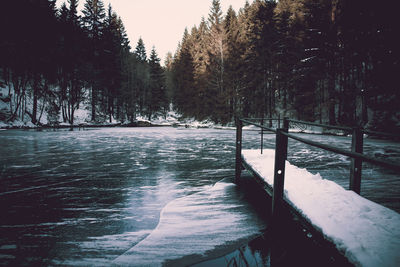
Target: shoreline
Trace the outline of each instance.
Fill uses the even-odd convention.
[[[180,128],[203,129],[215,129],[230,130],[234,130],[234,127],[217,125],[213,126],[202,126],[186,124],[162,124],[144,123],[124,124],[119,123],[115,124],[92,124],[68,125],[61,125],[53,126],[49,125],[33,126],[25,126],[27,125],[21,126],[0,126],[0,130],[39,130],[37,131],[45,130],[49,130],[68,129],[72,130],[74,129],[97,128],[114,128],[118,127],[125,128],[144,128],[167,127]]]

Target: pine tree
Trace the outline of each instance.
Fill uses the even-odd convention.
[[[33,20],[33,14],[27,9],[31,6],[25,1],[21,1],[5,0],[0,2],[0,8],[3,12],[3,14],[0,18],[0,31],[3,35],[0,39],[0,67],[2,71],[2,77],[9,88],[7,99],[9,103],[10,114],[5,118],[9,121],[13,121],[21,112],[26,109],[23,106],[24,100],[27,92],[26,87],[29,80],[30,74],[28,63],[29,49],[28,44],[32,43],[33,40],[29,40],[30,32],[33,28],[33,23],[26,25],[21,21]],[[11,91],[12,87],[15,90],[13,95]]]
[[[153,46],[150,56],[149,60],[150,78],[150,83],[147,100],[147,110],[149,121],[155,112],[163,111],[164,115],[168,108],[165,80],[164,72],[160,64],[160,60],[158,56],[154,47]]]
[[[82,12],[84,16],[83,17],[83,22],[86,29],[90,38],[95,39],[99,39],[102,34],[102,31],[104,27],[104,23],[103,23],[106,16],[103,0],[86,0],[83,11]]]
[[[128,51],[123,55],[122,62],[123,67],[122,70],[121,95],[119,99],[119,103],[117,107],[117,117],[124,121],[124,111],[127,119],[132,123],[133,123],[136,117],[137,108],[139,100],[139,93],[138,84],[139,78],[137,74],[137,67],[141,64],[138,60],[135,54]]]
[[[88,39],[81,25],[81,19],[77,12],[78,1],[74,0],[69,0],[69,8],[62,4],[59,12],[60,34],[58,52],[58,68],[57,81],[59,89],[54,92],[58,98],[50,97],[50,108],[56,111],[57,105],[60,110],[64,122],[69,122],[72,126],[74,122],[74,115],[80,104],[83,99],[85,83],[87,79],[86,70],[90,58],[87,57],[88,45]]]
[[[79,0],[68,0],[69,6],[68,19],[76,26],[80,26],[80,17],[78,16],[78,12],[77,7],[78,9],[78,4]]]
[[[171,52],[168,52],[165,59],[164,64],[165,82],[167,98],[167,102],[168,104],[172,103],[173,94],[174,90],[173,73],[173,68],[174,60],[173,56]],[[169,111],[169,105],[167,108],[168,108]]]
[[[36,124],[40,122],[40,116],[44,107],[44,97],[48,92],[48,84],[54,82],[55,76],[55,59],[57,43],[57,22],[55,6],[55,1],[41,1],[37,0],[28,2],[26,7],[33,16],[32,20],[27,20],[31,23],[28,27],[27,38],[30,39],[30,46],[28,49],[28,58],[29,62],[28,65],[32,74],[32,85],[33,102],[32,113],[28,113],[32,119],[32,123]],[[38,108],[39,101],[42,100],[42,106]]]
[[[145,103],[147,102],[147,93],[149,85],[149,81],[150,77],[145,46],[142,38],[139,38],[135,49],[134,54],[137,60],[137,63],[135,67],[135,89],[137,93],[138,108],[140,113],[144,112]]]
[[[302,101],[312,98],[315,95],[308,95],[308,89],[313,86],[310,79],[302,79],[303,73],[302,73],[304,49],[304,30],[305,32],[304,22],[303,1],[283,0],[278,2],[274,11],[275,15],[276,27],[278,33],[276,49],[274,53],[275,68],[274,73],[276,78],[275,83],[278,95],[277,99],[281,107],[287,111],[292,107],[288,107],[287,102],[290,102],[294,111],[287,113],[299,116],[301,119],[308,120],[313,119],[309,116],[312,114],[313,106],[307,105],[307,109],[302,105]]]
[[[104,68],[102,78],[104,82],[105,87],[103,91],[103,111],[108,114],[109,122],[112,122],[112,119],[114,111],[114,101],[119,92],[118,92],[121,86],[121,60],[120,56],[121,44],[121,39],[118,32],[118,18],[116,13],[112,9],[111,5],[109,5],[107,15],[105,20],[105,24],[104,33],[102,39],[104,50],[104,54],[102,60]]]
[[[208,19],[210,32],[210,37],[209,52],[213,62],[212,62],[214,66],[209,66],[213,68],[212,72],[216,73],[211,73],[215,79],[216,85],[220,93],[224,91],[223,79],[224,73],[224,34],[222,20],[222,12],[219,0],[213,0]]]
[[[208,48],[210,63],[208,67],[209,82],[208,89],[210,95],[215,95],[214,99],[207,99],[212,102],[214,112],[212,113],[213,119],[217,120],[225,114],[227,113],[227,106],[229,106],[224,85],[225,59],[226,50],[225,39],[225,33],[223,27],[222,13],[219,0],[213,0],[210,10],[208,22],[209,22],[209,30],[210,42]]]
[[[193,58],[190,52],[189,34],[187,29],[185,29],[184,34],[173,65],[174,88],[173,99],[176,109],[180,112],[186,116],[194,116],[195,111],[193,107],[194,107],[195,103],[195,98],[193,95],[193,89],[195,85],[194,78],[194,67]]]
[[[225,70],[225,84],[227,92],[229,99],[229,116],[231,120],[233,116],[234,117],[238,117],[242,115],[242,102],[244,83],[242,68],[243,64],[243,57],[245,49],[242,42],[240,38],[240,29],[238,19],[235,12],[231,5],[227,12],[224,23],[224,29],[226,33],[227,52]]]
[[[209,52],[210,40],[209,28],[203,16],[198,28],[194,28],[190,38],[192,43],[190,51],[193,59],[194,69],[194,91],[193,95],[194,99],[194,113],[197,118],[201,120],[209,116],[211,110],[210,106],[213,106],[214,99],[217,95],[210,95],[209,84],[209,78],[208,67],[210,63],[210,56]]]
[[[324,0],[308,0],[303,3],[302,9],[304,13],[313,15],[304,17],[304,50],[302,63],[302,80],[306,81],[307,87],[302,90],[304,93],[303,99],[295,99],[295,103],[297,110],[309,110],[308,120],[314,120],[319,118],[320,123],[327,122],[332,125],[336,124],[335,111],[335,86],[337,67],[338,63],[335,58],[336,48],[337,42],[336,37],[337,35],[333,28],[332,13],[332,1]]]
[[[100,39],[103,33],[104,25],[105,12],[104,5],[102,0],[86,0],[84,7],[83,14],[83,23],[87,33],[91,41],[91,50],[93,75],[91,83],[92,95],[91,101],[92,113],[92,121],[96,121],[96,107],[98,100],[99,91],[101,86],[100,82],[101,72],[100,59],[103,51],[101,46]]]
[[[143,41],[142,38],[139,38],[137,45],[135,49],[135,53],[138,59],[143,62],[147,61],[147,56],[145,46]]]

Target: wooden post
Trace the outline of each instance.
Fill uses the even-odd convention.
[[[361,188],[361,181],[362,163],[362,159],[351,158],[350,171],[350,176],[349,189],[357,193],[358,194],[360,194]],[[353,128],[351,150],[352,152],[363,153],[363,133],[360,128]]]
[[[260,142],[261,150],[261,154],[263,154],[263,137],[264,131],[262,127],[261,130],[261,138]],[[260,124],[263,125],[264,120],[262,117],[261,122]]]
[[[274,182],[273,186],[272,207],[272,221],[274,226],[279,220],[282,208],[284,187],[285,165],[287,154],[288,137],[281,132],[287,132],[287,129],[277,129],[276,136],[275,160],[274,171]]]
[[[242,144],[242,129],[243,125],[241,120],[238,117],[236,124],[237,129],[236,130],[236,157],[235,176],[235,183],[238,184],[240,179],[242,167],[242,160],[241,156]]]
[[[283,130],[284,128],[287,133],[289,129],[289,119],[286,117],[284,117],[283,122]]]

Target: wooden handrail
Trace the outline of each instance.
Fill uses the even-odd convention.
[[[309,125],[322,127],[327,128],[341,130],[348,131],[352,131],[353,128],[345,126],[339,126],[329,125],[317,123],[304,121],[291,119],[287,119],[289,120],[289,122],[299,123]]]
[[[236,181],[238,182],[241,172],[242,128],[244,123],[256,126],[263,130],[267,130],[276,133],[276,137],[274,167],[274,180],[272,196],[272,225],[279,224],[280,217],[282,206],[284,188],[285,166],[285,162],[287,157],[288,143],[288,137],[306,144],[339,154],[347,156],[351,158],[350,171],[350,180],[349,184],[350,189],[359,194],[361,187],[361,178],[362,162],[364,161],[400,172],[400,164],[396,162],[387,161],[362,154],[363,150],[363,135],[366,131],[360,128],[355,128],[336,126],[326,125],[295,120],[290,120],[284,117],[283,122],[283,128],[276,130],[254,122],[248,119],[238,119],[237,124],[236,149]],[[333,146],[309,140],[289,133],[288,131],[290,122],[299,123],[349,131],[352,131],[352,144],[351,151],[344,150]]]
[[[376,158],[365,155],[360,153],[348,151],[332,146],[320,143],[305,139],[289,133],[282,133],[284,134],[291,138],[309,145],[313,146],[329,151],[346,156],[357,159],[361,159],[364,161],[388,168],[398,171],[400,171],[400,164],[399,164],[395,162],[386,161]]]

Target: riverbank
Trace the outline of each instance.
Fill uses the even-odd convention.
[[[160,116],[151,120],[149,120],[139,117],[135,120],[131,122],[121,122],[113,120],[110,122],[105,122],[95,123],[81,119],[72,125],[68,123],[61,122],[56,124],[42,124],[36,125],[29,121],[16,120],[11,122],[0,122],[0,129],[72,129],[89,128],[112,127],[166,127],[164,126],[173,127],[196,128],[225,129],[235,129],[234,124],[229,124],[223,125],[214,123],[210,120],[199,121],[192,118],[182,118],[174,112],[169,112],[167,117]]]

